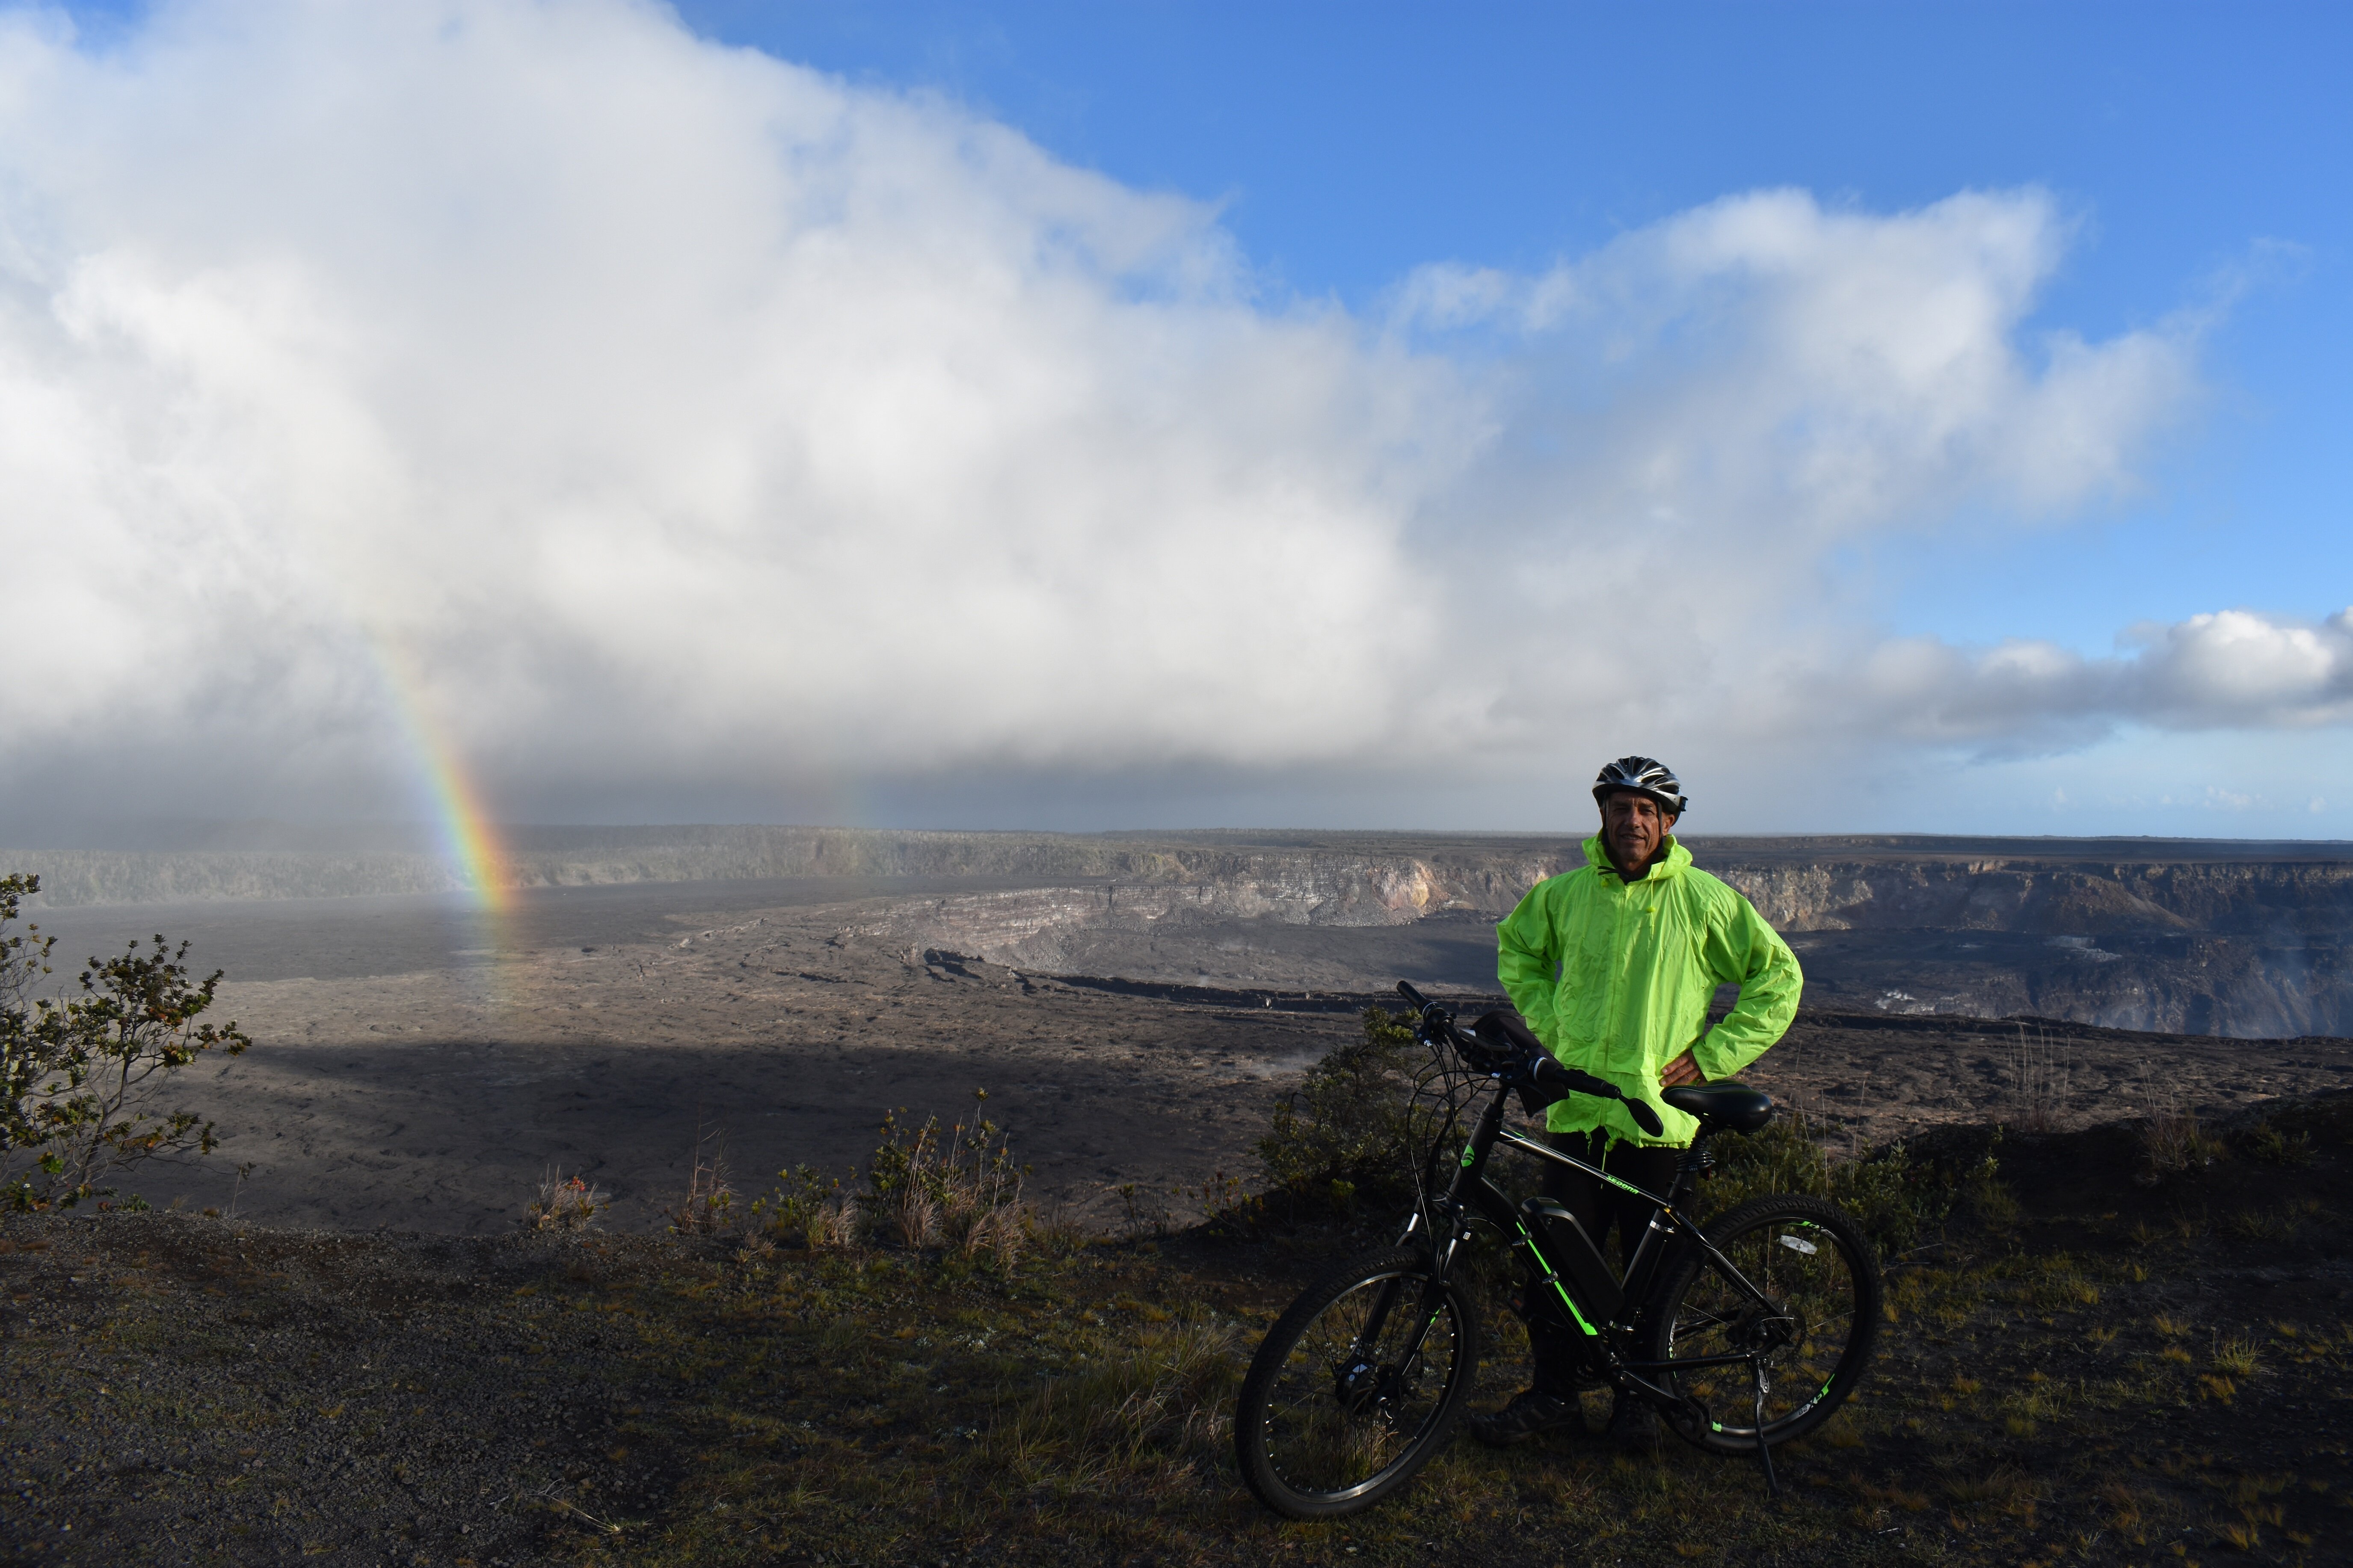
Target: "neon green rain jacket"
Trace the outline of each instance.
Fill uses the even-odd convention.
[[[1660,1101],[1663,1067],[1688,1047],[1709,1081],[1730,1077],[1780,1039],[1796,1014],[1802,973],[1788,946],[1739,892],[1693,865],[1691,854],[1669,836],[1669,852],[1632,884],[1620,879],[1596,836],[1584,843],[1588,867],[1538,882],[1498,928],[1500,980],[1527,1024],[1563,1064],[1594,1074],[1648,1101],[1662,1119],[1662,1136],[1646,1137],[1618,1103],[1575,1094],[1549,1108],[1546,1126],[1555,1132],[1606,1129],[1615,1141],[1687,1146],[1697,1127],[1695,1119]],[[1701,1038],[1714,990],[1725,982],[1741,985],[1736,1006]]]

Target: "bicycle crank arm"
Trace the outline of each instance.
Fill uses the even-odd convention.
[[[1686,1403],[1683,1397],[1661,1385],[1641,1376],[1634,1367],[1624,1363],[1618,1363],[1609,1369],[1617,1379],[1650,1395],[1654,1399],[1667,1405],[1679,1405]]]

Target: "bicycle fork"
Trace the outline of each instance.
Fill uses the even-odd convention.
[[[1335,1397],[1345,1409],[1363,1410],[1368,1399],[1377,1405],[1385,1394],[1383,1369],[1374,1354],[1403,1293],[1403,1280],[1394,1279],[1382,1286],[1364,1323],[1351,1345],[1347,1362],[1335,1373]],[[1432,1267],[1423,1288],[1411,1333],[1394,1361],[1394,1376],[1399,1384],[1419,1358],[1424,1342],[1443,1309],[1443,1295],[1453,1250],[1451,1245],[1432,1247]],[[1420,1215],[1412,1215],[1399,1240],[1409,1238],[1419,1226]]]

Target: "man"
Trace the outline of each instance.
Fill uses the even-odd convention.
[[[1604,1079],[1650,1104],[1663,1126],[1659,1137],[1643,1135],[1619,1103],[1575,1094],[1549,1108],[1546,1122],[1554,1146],[1650,1191],[1665,1192],[1674,1178],[1678,1150],[1690,1144],[1697,1121],[1661,1102],[1662,1089],[1729,1077],[1780,1039],[1796,1012],[1803,976],[1790,949],[1737,891],[1695,867],[1672,833],[1687,804],[1675,775],[1656,760],[1634,755],[1603,767],[1594,787],[1602,830],[1584,842],[1586,866],[1536,884],[1499,927],[1498,976],[1525,1022],[1562,1063]],[[1533,1384],[1498,1412],[1472,1417],[1473,1435],[1491,1444],[1511,1444],[1558,1427],[1583,1427],[1577,1390],[1599,1384],[1580,1363],[1580,1336],[1557,1316],[1558,1305],[1533,1287],[1527,1290]],[[1545,1193],[1572,1212],[1599,1247],[1614,1226],[1623,1268],[1654,1208],[1575,1170],[1546,1163]],[[1656,1420],[1647,1404],[1620,1396],[1610,1418],[1609,1436],[1628,1445],[1655,1442]],[[1736,1005],[1712,1030],[1704,1026],[1715,988],[1729,982],[1741,987]]]

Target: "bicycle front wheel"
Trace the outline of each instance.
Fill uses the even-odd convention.
[[[1401,1247],[1364,1255],[1331,1270],[1293,1303],[1261,1342],[1242,1386],[1235,1415],[1236,1458],[1253,1495],[1272,1510],[1294,1519],[1331,1518],[1367,1509],[1405,1484],[1449,1439],[1475,1377],[1477,1328],[1472,1310],[1459,1284],[1434,1284],[1426,1255]]]
[[[1654,1321],[1653,1360],[1671,1363],[1721,1356],[1745,1359],[1668,1372],[1667,1380],[1675,1392],[1698,1405],[1669,1422],[1681,1436],[1704,1448],[1725,1454],[1754,1454],[1758,1438],[1757,1392],[1747,1358],[1764,1373],[1763,1433],[1767,1444],[1784,1443],[1817,1428],[1852,1391],[1871,1359],[1882,1310],[1880,1276],[1872,1251],[1843,1211],[1820,1198],[1784,1195],[1754,1198],[1707,1227],[1706,1234],[1725,1262],[1695,1248],[1662,1291]]]

